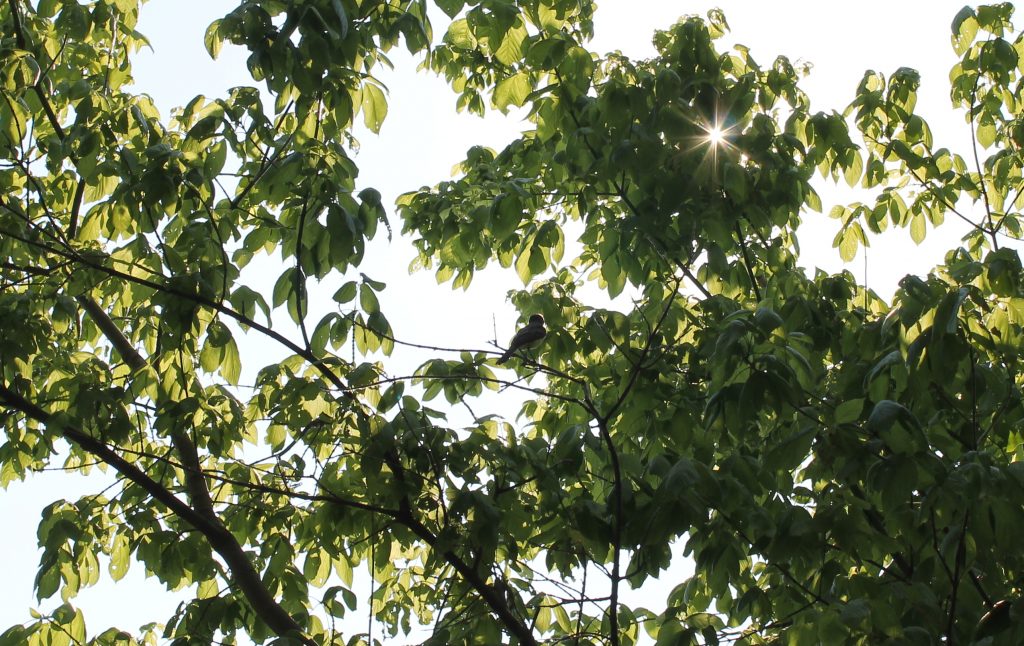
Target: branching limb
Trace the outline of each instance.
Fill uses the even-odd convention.
[[[304,644],[314,646],[315,642],[304,635],[301,627],[277,602],[271,595],[247,556],[232,534],[220,524],[182,501],[166,488],[98,439],[76,428],[64,424],[54,429],[66,439],[109,465],[124,477],[139,486],[178,517],[202,533],[213,548],[228,564],[232,577],[260,617],[270,628],[283,637],[289,636]],[[49,426],[52,415],[11,389],[4,383],[0,383],[0,402],[34,420]]]
[[[979,72],[975,78],[975,82],[971,94],[969,127],[971,136],[971,147],[976,171],[980,179],[979,187],[983,200],[988,233],[992,242],[994,249],[999,250],[998,240],[992,217],[992,209],[986,184],[984,180],[984,171],[981,165],[979,154],[975,122],[977,109],[977,94],[982,76]]]
[[[488,584],[477,570],[450,549],[445,549],[439,545],[438,537],[414,515],[408,497],[403,496],[396,520],[404,525],[432,548],[443,550],[442,555],[445,560],[481,597],[507,630],[526,646],[536,646],[537,642],[529,628],[509,604],[504,590],[505,586]],[[398,481],[400,487],[405,480],[405,470],[394,453],[390,453],[385,460]]]

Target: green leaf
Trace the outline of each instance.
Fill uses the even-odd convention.
[[[863,162],[861,157],[858,153],[854,152],[851,157],[851,163],[844,168],[843,174],[848,185],[852,188],[857,186],[863,174],[864,168]]]
[[[840,424],[853,422],[859,419],[865,400],[862,398],[856,398],[842,403],[837,406],[835,412],[835,423]]]
[[[40,0],[36,9],[36,13],[43,18],[52,18],[56,13],[56,9],[62,2],[62,0]]]
[[[341,39],[343,40],[347,37],[349,29],[349,20],[343,4],[340,0],[332,0],[332,7],[338,20],[338,31]]]
[[[360,305],[363,311],[369,314],[380,312],[380,308],[378,299],[371,287],[367,285],[362,285],[359,287],[360,301]]]
[[[110,559],[108,569],[112,579],[117,582],[122,579],[128,571],[130,563],[130,553],[128,539],[126,535],[122,534],[116,534],[114,538],[109,554]]]
[[[845,262],[850,262],[855,258],[859,246],[857,236],[852,232],[851,227],[845,227],[838,232],[833,241],[833,246],[839,249],[841,259]]]
[[[450,18],[454,18],[462,9],[465,4],[464,0],[436,0],[437,6]]]
[[[230,296],[229,300],[233,308],[244,316],[250,319],[254,319],[257,307],[263,314],[269,321],[270,315],[270,309],[262,295],[246,286],[242,285],[235,289]]]
[[[215,20],[210,24],[205,33],[204,40],[204,44],[208,53],[213,59],[217,59],[221,50],[222,40],[220,33],[221,20]]]
[[[989,148],[995,143],[997,136],[996,124],[989,119],[980,119],[976,129],[977,139],[978,143],[984,148]]]
[[[765,458],[765,464],[771,468],[792,470],[799,465],[807,458],[816,434],[814,428],[805,428],[786,437],[776,445],[770,448]]]
[[[360,191],[358,195],[359,199],[364,202],[371,205],[376,206],[381,204],[381,193],[372,187],[368,187]]]
[[[822,205],[820,197],[816,191],[811,186],[805,186],[805,199],[808,207],[818,213],[822,212]]]
[[[382,125],[387,115],[388,109],[386,98],[382,89],[373,83],[364,83],[362,87],[362,100],[361,104],[363,112],[365,126],[374,133],[379,133]]]
[[[933,338],[937,338],[940,335],[954,334],[959,326],[959,312],[969,293],[968,288],[962,287],[957,290],[946,294],[936,308],[933,324],[933,328],[936,334]]]
[[[204,160],[203,165],[204,176],[209,179],[213,179],[219,175],[223,169],[227,158],[227,146],[224,141],[219,141],[210,148],[208,153]]]
[[[355,299],[358,287],[356,281],[347,281],[337,290],[333,296],[333,300],[341,304],[348,303]]]
[[[466,50],[474,50],[477,46],[477,41],[470,28],[468,22],[465,18],[452,21],[447,31],[444,40],[455,48]]]
[[[903,358],[901,354],[898,350],[894,350],[888,353],[871,368],[864,379],[864,386],[865,388],[877,377],[884,371],[891,367],[903,363]]]
[[[970,6],[965,6],[957,13],[952,22],[952,42],[954,50],[957,56],[962,56],[967,50],[973,42],[979,27],[974,10]]]
[[[341,591],[345,603],[349,610],[356,610],[358,606],[358,600],[354,592],[347,588],[343,588]]]
[[[495,50],[494,55],[499,62],[507,66],[511,66],[518,62],[522,57],[522,50],[523,42],[529,34],[524,25],[517,21],[515,25],[506,32],[499,47]]]
[[[275,308],[279,306],[294,297],[296,268],[292,267],[287,269],[280,275],[273,288],[272,303]]]
[[[926,220],[924,213],[918,210],[913,212],[910,223],[910,232],[912,240],[917,244],[921,244],[925,238],[927,233]]]
[[[533,276],[533,275],[530,265],[530,256],[532,252],[530,249],[526,250],[517,257],[515,264],[515,268],[518,276],[524,285],[528,285]]]
[[[237,385],[241,372],[241,362],[238,348],[234,338],[229,338],[223,349],[223,356],[220,367],[220,373],[229,384]]]
[[[494,106],[503,112],[507,112],[510,106],[519,107],[523,106],[527,98],[533,89],[529,74],[525,72],[519,72],[499,82],[495,88],[494,95]]]
[[[889,400],[881,400],[874,406],[865,425],[869,431],[878,435],[895,454],[909,454],[927,448],[927,441],[924,436],[919,422],[907,408],[897,402]]]
[[[754,325],[758,328],[763,335],[767,336],[773,331],[783,326],[784,322],[781,316],[774,311],[766,307],[760,307],[754,312],[753,319]]]

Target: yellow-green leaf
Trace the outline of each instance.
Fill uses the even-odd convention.
[[[362,89],[362,107],[364,118],[364,123],[368,129],[375,133],[379,133],[381,127],[386,117],[388,109],[386,98],[382,89],[378,86],[372,83],[365,83]]]
[[[210,24],[205,33],[204,42],[206,48],[211,57],[216,59],[220,53],[222,42],[219,32],[219,28],[221,24],[221,20],[216,20]]]
[[[118,581],[123,578],[129,569],[130,559],[130,554],[128,538],[125,534],[116,534],[113,539],[109,555],[110,559],[108,569],[112,579]]]
[[[504,79],[497,84],[494,93],[494,105],[503,112],[507,112],[509,106],[521,107],[524,103],[532,90],[532,85],[530,81],[530,76],[525,72],[521,72]]]

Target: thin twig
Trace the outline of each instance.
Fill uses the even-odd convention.
[[[979,69],[971,94],[970,111],[970,130],[972,146],[971,146],[977,172],[979,176],[980,191],[982,195],[986,213],[987,231],[991,238],[994,249],[999,250],[998,241],[993,224],[991,207],[987,189],[983,178],[984,174],[979,158],[975,122],[977,103],[977,93],[982,76]]]
[[[740,228],[738,220],[734,223],[734,227],[741,250],[744,265],[747,271],[749,279],[757,301],[760,302],[762,298],[756,277],[754,273],[752,264],[744,237]]]

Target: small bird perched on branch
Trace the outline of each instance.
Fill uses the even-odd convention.
[[[518,331],[512,339],[508,348],[500,358],[495,362],[499,365],[504,364],[515,353],[519,350],[528,348],[534,346],[542,340],[546,335],[543,316],[534,313],[529,319],[529,323]]]

